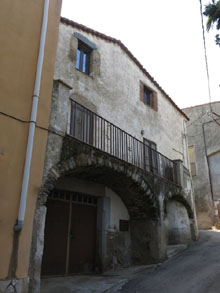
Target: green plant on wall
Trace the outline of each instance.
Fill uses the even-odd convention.
[[[206,5],[205,6],[205,10],[203,13],[204,15],[208,17],[206,25],[207,31],[209,31],[211,27],[213,27],[214,24],[216,24],[216,29],[219,30],[220,28],[220,0],[216,1],[217,0],[211,0],[213,1]],[[215,40],[216,44],[220,46],[220,37],[218,33],[215,37],[216,38]]]

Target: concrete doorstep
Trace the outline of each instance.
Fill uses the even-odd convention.
[[[140,273],[154,270],[154,269],[161,264],[151,264],[153,265],[132,266],[127,268],[112,270],[105,273],[101,275],[79,275],[62,277],[46,278],[41,280],[41,293],[103,293],[107,293],[120,292],[123,285]],[[168,258],[172,257],[181,251],[187,248],[187,245],[170,245],[167,250]]]

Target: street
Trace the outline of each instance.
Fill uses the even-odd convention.
[[[200,237],[198,241],[194,243],[187,249],[168,260],[152,271],[143,273],[142,274],[126,283],[122,288],[120,292],[129,293],[140,293],[144,292],[155,293],[216,293],[220,292],[220,233],[217,231],[200,231]]]
[[[58,293],[77,292],[88,293],[92,292],[97,293],[145,293],[220,293],[220,232],[216,231],[200,231],[200,235],[199,240],[193,243],[186,249],[171,257],[163,263],[158,265],[133,267],[125,269],[120,269],[116,271],[108,272],[102,275],[81,275],[44,279],[41,282],[41,293]]]

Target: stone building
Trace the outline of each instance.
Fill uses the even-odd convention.
[[[8,0],[1,0],[0,5],[0,58],[1,62],[0,75],[0,106],[1,110],[0,117],[0,292],[28,292],[28,273],[33,221],[37,197],[41,186],[47,137],[47,131],[49,119],[53,79],[53,72],[55,59],[62,0],[45,1],[25,0],[20,1]],[[35,135],[29,135],[30,128],[35,130]],[[40,31],[44,22],[44,34]],[[35,113],[32,112],[32,100],[34,105]],[[42,39],[42,35],[46,36],[45,43]],[[44,53],[39,58],[39,51]],[[33,146],[33,152],[30,151],[30,146]],[[36,122],[34,118],[36,113]],[[41,81],[39,84],[39,76]]]
[[[204,229],[209,229],[219,218],[220,183],[219,177],[220,175],[220,127],[219,123],[220,107],[220,102],[214,102],[210,104],[205,104],[187,108],[183,110],[190,119],[187,123],[187,132],[189,148],[189,153],[191,168],[195,197],[195,202],[198,224],[199,228]],[[211,106],[213,112],[217,114],[211,114],[210,107]]]
[[[128,266],[132,264],[141,264],[156,263],[166,259],[167,245],[171,244],[188,243],[197,237],[197,227],[194,210],[193,195],[189,170],[185,123],[189,119],[178,107],[126,47],[119,41],[67,19],[61,18],[55,69],[49,131],[43,180],[37,203],[34,223],[30,272],[33,283],[39,284],[40,276],[65,275],[76,273],[100,272],[120,266]]]

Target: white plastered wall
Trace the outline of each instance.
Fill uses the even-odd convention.
[[[119,229],[119,220],[129,220],[129,215],[127,209],[124,204],[120,197],[112,190],[109,188],[104,186],[104,185],[92,182],[82,180],[75,178],[68,177],[60,179],[55,186],[55,188],[70,191],[83,193],[95,196],[106,196],[110,198],[110,223],[108,229],[112,231],[118,231]]]
[[[122,220],[129,220],[129,215],[127,209],[121,199],[115,192],[110,189],[106,187],[105,189],[106,193],[106,196],[110,198],[111,205],[110,210],[111,208],[110,217],[110,225],[109,229],[118,231],[119,229],[119,221]]]
[[[94,105],[97,113],[114,124],[142,141],[141,130],[144,130],[144,137],[153,141],[157,144],[157,150],[172,160],[177,159],[182,160],[188,169],[187,152],[185,145],[185,133],[184,124],[186,119],[171,103],[164,95],[147,77],[121,48],[116,44],[111,43],[101,39],[93,35],[61,23],[55,70],[54,79],[59,79],[63,81],[73,88],[69,95],[79,95],[84,97]],[[100,58],[100,74],[91,77],[75,69],[74,61],[69,57],[71,42],[74,32],[80,33],[96,45]],[[145,105],[140,100],[140,80],[157,92],[158,100],[158,112]],[[67,109],[67,116],[70,110],[71,109]]]

